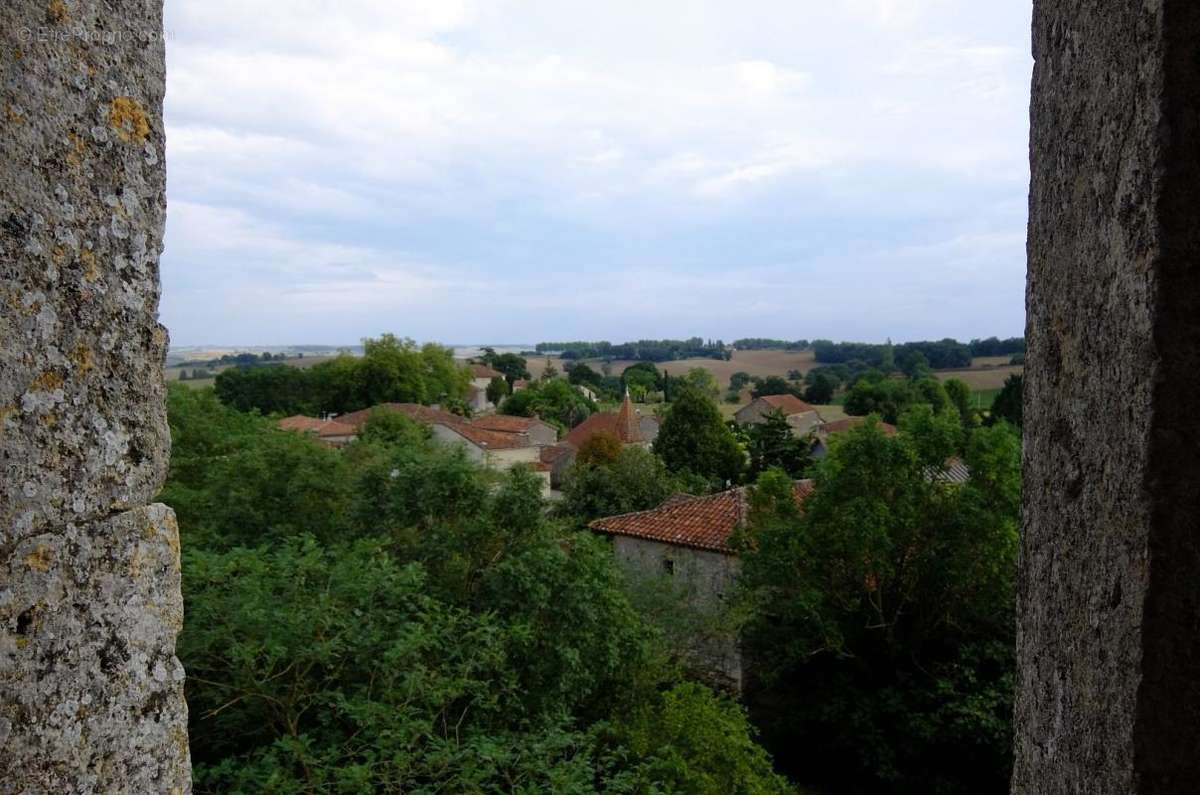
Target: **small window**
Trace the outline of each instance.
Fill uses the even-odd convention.
[[[674,575],[675,571],[675,564],[673,560],[665,557],[662,561],[662,569],[664,574],[669,575]]]

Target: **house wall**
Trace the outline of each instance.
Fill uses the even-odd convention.
[[[801,436],[806,435],[821,423],[821,419],[815,411],[812,411],[799,414],[788,416],[787,421],[792,428],[794,434]]]
[[[557,443],[557,431],[554,427],[540,421],[533,424],[530,428],[528,434],[531,444],[538,446],[550,446]]]
[[[527,447],[498,450],[489,450],[486,454],[487,464],[497,469],[508,469],[517,464],[528,464],[540,462],[540,452],[539,447]]]
[[[740,569],[740,562],[735,556],[671,545],[649,540],[624,536],[612,536],[614,555],[620,565],[642,576],[671,576],[687,593],[692,607],[704,611],[715,610],[721,607],[726,596],[731,593]],[[739,639],[731,634],[695,638],[688,648],[680,650],[699,668],[710,675],[715,683],[740,692],[743,678],[742,656]],[[666,560],[673,564],[673,572],[668,575],[665,565]]]
[[[444,444],[454,444],[461,445],[466,451],[469,459],[481,464],[485,463],[484,451],[447,427],[439,424],[435,424],[431,426],[433,437]]]

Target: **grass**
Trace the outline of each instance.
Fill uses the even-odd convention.
[[[1001,389],[978,390],[972,393],[972,398],[974,407],[981,410],[989,410],[992,406],[996,398],[1000,394]]]

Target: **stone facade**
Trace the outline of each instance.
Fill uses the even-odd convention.
[[[165,139],[162,116],[165,71],[161,0],[117,5],[107,0],[8,0],[0,6],[0,360],[0,793],[181,793],[190,789],[182,668],[174,654],[175,637],[182,623],[178,532],[169,508],[149,504],[163,483],[169,455],[162,368],[168,335],[158,323],[158,265],[165,215]]]
[[[719,610],[724,597],[732,592],[740,569],[739,560],[731,554],[672,545],[652,540],[614,534],[612,538],[614,556],[618,563],[641,576],[669,576],[676,582],[696,609],[706,612]],[[711,673],[714,683],[739,692],[743,683],[742,653],[738,636],[731,634],[712,634],[691,638],[687,654],[702,668]]]
[[[1024,518],[1020,577],[1014,793],[1195,793],[1200,776],[1200,417],[1194,408],[1200,382],[1200,148],[1200,60],[1200,4],[1192,0],[1149,0],[1133,3],[1039,0],[1035,2],[1027,346],[1025,377]]]

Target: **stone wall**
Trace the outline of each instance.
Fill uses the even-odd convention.
[[[178,530],[169,508],[149,504],[163,482],[170,452],[161,373],[167,335],[157,321],[158,267],[165,215],[165,140],[162,116],[165,71],[161,0],[6,0],[0,7],[0,372],[0,793],[184,792],[190,789],[182,668],[173,651],[182,620]]]
[[[717,614],[722,608],[725,597],[732,593],[741,566],[737,557],[716,552],[683,547],[635,537],[614,535],[612,541],[615,559],[637,577],[670,577],[680,596],[701,614]],[[743,665],[741,645],[738,636],[714,628],[684,639],[676,639],[680,647],[675,650],[690,659],[701,675],[714,684],[740,693],[743,685]]]
[[[1027,342],[1025,386],[1025,507],[1020,581],[1015,793],[1195,793],[1200,772],[1200,416],[1194,405],[1200,386],[1200,154],[1196,109],[1200,106],[1200,4],[1192,0],[1098,3],[1093,0],[1039,0],[1035,2]]]

